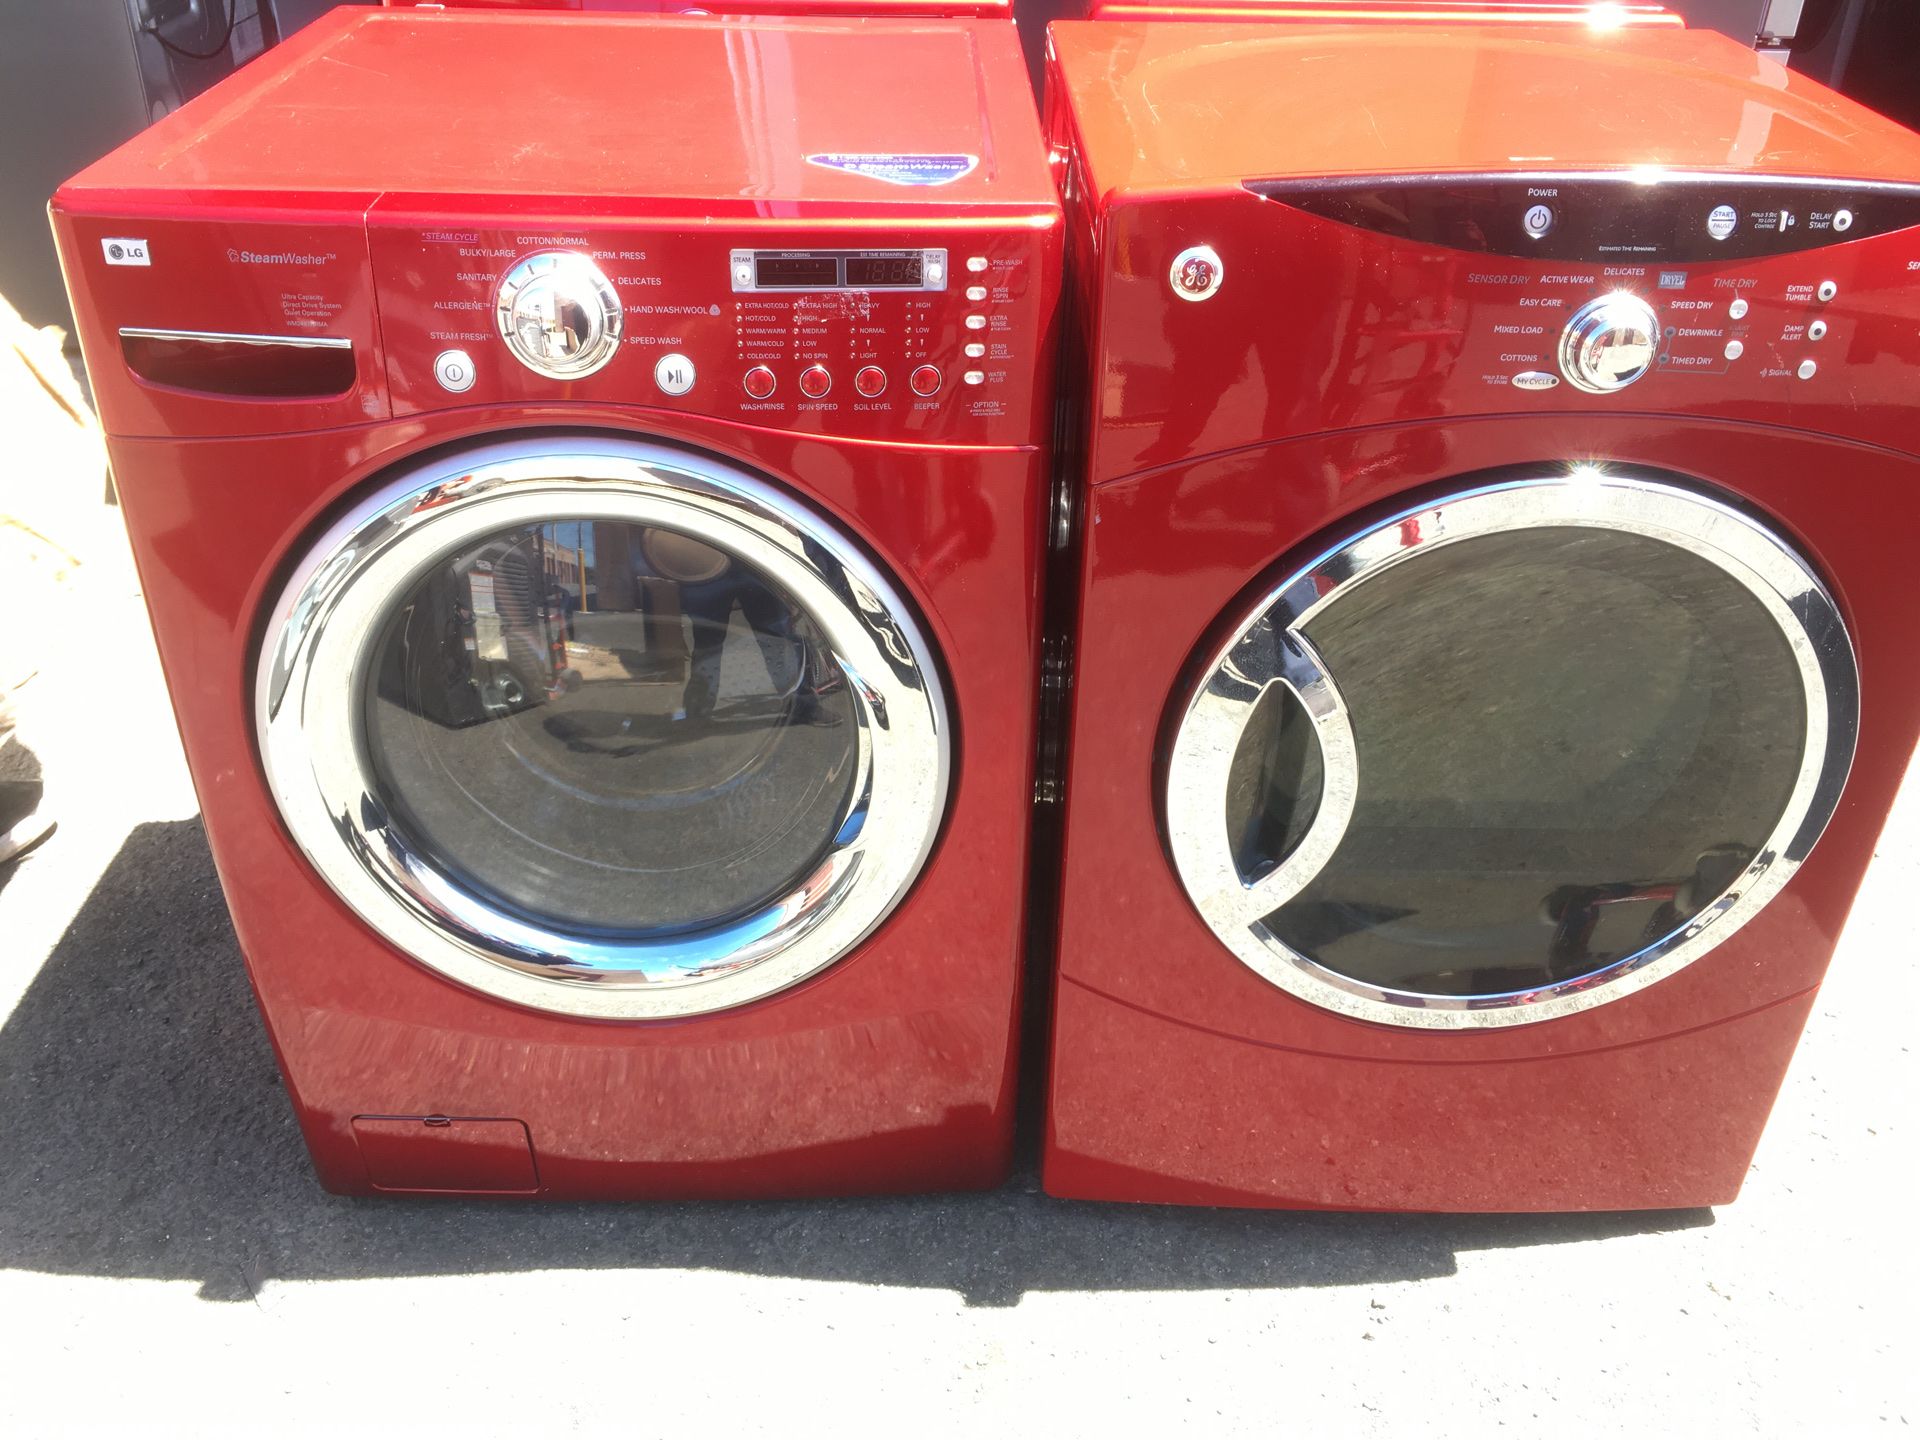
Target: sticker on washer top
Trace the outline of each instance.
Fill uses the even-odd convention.
[[[938,186],[953,183],[971,173],[979,163],[977,156],[969,154],[849,153],[832,152],[805,156],[807,163],[821,167],[863,175],[891,184],[905,186]]]

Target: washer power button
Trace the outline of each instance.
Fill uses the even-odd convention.
[[[1535,204],[1527,209],[1523,216],[1523,228],[1528,236],[1535,239],[1544,238],[1552,229],[1555,222],[1555,216],[1551,207],[1543,204]]]
[[[910,386],[916,395],[925,397],[934,395],[941,388],[942,378],[940,370],[933,365],[921,365],[912,372],[910,378]]]
[[[441,387],[450,393],[463,393],[471,388],[475,379],[475,368],[469,353],[458,349],[451,349],[439,353],[434,362],[434,375]]]

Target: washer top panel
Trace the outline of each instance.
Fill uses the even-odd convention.
[[[1018,43],[1010,27],[994,21],[708,19],[548,14],[537,16],[343,8],[304,31],[261,66],[250,66],[77,177],[65,190],[198,189],[201,202],[221,193],[682,198],[746,214],[795,203],[880,207],[1051,203],[1053,193]]]
[[[1438,30],[1106,21],[1055,25],[1051,32],[1091,193],[1225,186],[1252,180],[1353,175],[1552,172],[1636,167],[1897,181],[1920,179],[1920,137],[1714,32],[1632,28],[1566,37],[1536,31]]]

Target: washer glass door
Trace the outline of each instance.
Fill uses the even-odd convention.
[[[1786,882],[1830,817],[1851,760],[1859,700],[1851,648],[1834,603],[1802,560],[1765,526],[1718,502],[1657,480],[1587,472],[1474,487],[1351,536],[1258,601],[1211,663],[1182,714],[1166,776],[1169,842],[1186,889],[1215,933],[1252,968],[1306,1000],[1353,1016],[1427,1028],[1502,1025],[1548,1019],[1617,998],[1671,973],[1732,933]]]
[[[286,591],[261,669],[260,723],[270,779],[290,829],[320,871],[369,923],[416,957],[477,989],[563,1013],[642,1017],[698,1013],[768,995],[832,962],[876,926],[909,886],[932,842],[945,801],[948,726],[931,656],[898,595],[830,525],[756,479],[690,453],[595,438],[498,447],[401,477],[324,538]]]

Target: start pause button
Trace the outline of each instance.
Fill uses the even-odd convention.
[[[669,396],[681,396],[690,391],[695,382],[695,367],[689,358],[676,352],[671,352],[661,356],[657,361],[654,370],[655,383],[660,390]]]

